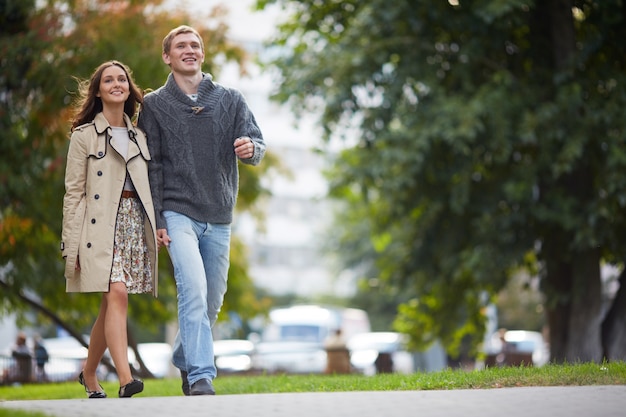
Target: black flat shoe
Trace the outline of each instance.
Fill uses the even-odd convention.
[[[102,387],[100,385],[100,391],[90,391],[87,386],[84,379],[83,371],[81,371],[78,378],[78,382],[82,385],[83,385],[88,396],[91,399],[106,398],[107,396]]]
[[[119,388],[119,398],[128,398],[134,395],[143,391],[144,385],[142,381],[134,378],[131,382]]]

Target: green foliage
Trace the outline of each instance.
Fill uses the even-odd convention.
[[[13,291],[3,291],[2,310],[10,309],[17,302],[16,295],[32,287],[39,277],[62,275],[58,262],[58,241],[55,224],[57,218],[58,196],[62,191],[60,158],[56,152],[62,137],[57,130],[59,126],[58,115],[51,117],[51,113],[60,110],[46,99],[45,89],[53,86],[49,77],[53,70],[53,63],[40,59],[50,47],[51,39],[37,28],[56,27],[58,16],[53,13],[45,17],[36,12],[32,1],[16,2],[9,1],[2,4],[1,19],[7,23],[0,31],[0,65],[2,72],[0,80],[0,163],[0,263],[3,267],[0,276],[3,281],[10,284]],[[46,279],[41,283],[45,285],[55,281]]]
[[[58,247],[61,231],[63,184],[68,135],[78,80],[87,79],[98,65],[106,60],[120,60],[130,67],[139,86],[144,89],[155,89],[163,84],[170,70],[161,59],[161,41],[170,29],[181,24],[191,24],[197,27],[205,40],[205,70],[219,75],[219,62],[234,61],[244,65],[248,58],[242,48],[227,41],[228,27],[222,22],[223,10],[215,9],[202,16],[190,16],[187,11],[162,10],[160,0],[140,0],[128,2],[47,0],[35,6],[35,1],[5,1],[0,4],[0,140],[0,295],[0,314],[8,310],[25,311],[25,297],[42,304],[51,314],[36,317],[39,324],[51,323],[52,315],[80,332],[91,325],[97,313],[101,294],[66,294],[62,263]],[[171,321],[176,313],[176,290],[167,253],[164,249],[160,254],[159,299],[148,296],[130,296],[130,316],[135,326],[152,333],[159,332],[165,322]],[[242,308],[244,315],[253,316],[264,308],[262,302],[256,302],[241,244],[234,239],[230,281],[231,290],[226,295],[225,310]],[[259,171],[243,168],[240,194],[241,210],[252,210],[254,201],[265,193],[258,177],[271,169],[271,156]]]
[[[498,327],[509,329],[524,329],[541,332],[545,329],[543,296],[539,290],[537,277],[531,277],[525,274],[517,274],[512,277],[504,288],[498,293],[496,303],[498,314]]]
[[[523,268],[540,274],[549,306],[571,302],[571,284],[554,285],[556,280],[573,278],[560,276],[545,265],[572,265],[573,260],[593,257],[597,248],[605,260],[620,262],[626,248],[625,171],[626,120],[623,116],[626,94],[624,6],[621,1],[573,1],[574,9],[552,9],[552,2],[487,0],[478,2],[417,1],[389,2],[378,0],[332,2],[275,0],[258,2],[259,7],[273,3],[288,5],[293,12],[274,43],[281,46],[282,54],[272,62],[283,75],[276,99],[292,103],[299,112],[318,111],[328,139],[345,136],[352,139],[329,172],[333,196],[347,204],[337,215],[335,251],[345,256],[345,267],[361,267],[366,277],[374,277],[410,299],[401,302],[396,327],[411,335],[415,346],[422,347],[439,337],[453,355],[467,340],[475,348],[483,338],[484,308],[506,284],[510,276]],[[589,315],[590,326],[597,321]]]

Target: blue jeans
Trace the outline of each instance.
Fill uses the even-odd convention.
[[[173,347],[173,365],[188,373],[188,380],[190,385],[201,379],[213,380],[217,373],[214,361],[213,338],[211,328],[216,321],[226,292],[229,261],[231,226],[227,224],[212,224],[199,222],[179,213],[167,211],[162,213],[166,221],[168,234],[171,240],[168,250],[174,269],[174,273],[177,289],[179,329]]]

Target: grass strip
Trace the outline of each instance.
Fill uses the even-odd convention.
[[[373,376],[353,375],[243,375],[221,376],[215,379],[214,384],[219,395],[303,392],[385,391],[412,390],[490,389],[512,387],[549,386],[622,385],[626,385],[626,362],[621,362],[598,364],[588,363],[557,365],[548,365],[541,367],[506,367],[467,371],[449,369],[437,372],[408,374],[382,374]],[[85,398],[84,389],[76,382],[33,384],[0,387],[0,400],[24,400]],[[177,396],[182,395],[179,378],[145,380],[145,391],[139,396]],[[101,383],[108,395],[116,395],[119,387],[117,382],[105,382]]]

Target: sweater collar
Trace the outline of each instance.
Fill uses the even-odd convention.
[[[165,86],[165,89],[176,98],[180,101],[187,104],[194,105],[195,102],[190,98],[180,89],[175,80],[171,72],[168,76]],[[207,73],[202,73],[203,77],[198,88],[198,97],[201,98],[216,87],[212,79],[212,75]]]

